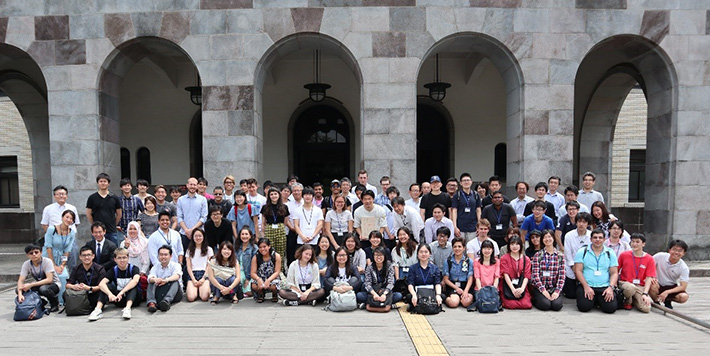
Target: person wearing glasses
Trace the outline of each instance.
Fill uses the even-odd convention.
[[[574,261],[574,272],[579,283],[577,286],[576,295],[577,309],[583,312],[587,312],[597,306],[605,313],[614,313],[617,309],[618,305],[615,296],[614,288],[617,284],[618,280],[618,264],[617,257],[613,250],[604,246],[605,234],[603,230],[599,229],[594,229],[591,233],[591,245],[586,247],[580,248],[576,253]]]

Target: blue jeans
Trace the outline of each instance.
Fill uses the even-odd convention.
[[[211,285],[211,288],[215,298],[219,298],[221,297],[228,298],[232,298],[232,297],[236,291],[236,288],[239,288],[239,286],[235,287],[235,289],[232,289],[229,294],[223,296],[219,288],[213,285]],[[218,277],[215,278],[219,284],[226,287],[231,285],[235,280],[235,276],[232,276],[226,280],[223,279]]]
[[[120,232],[117,231],[112,233],[107,233],[105,234],[105,238],[106,238],[112,242],[117,246],[120,246],[120,241],[122,241],[125,237],[125,235]]]

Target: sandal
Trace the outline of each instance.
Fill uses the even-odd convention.
[[[237,304],[239,303],[239,299],[235,296],[232,300],[231,303],[233,304]]]
[[[259,303],[263,303],[265,298],[263,294],[257,294],[256,298],[256,302]]]
[[[219,297],[215,297],[214,299],[210,301],[211,306],[212,305],[216,305],[219,301]]]
[[[271,300],[273,303],[277,303],[278,301],[278,294],[276,293],[272,293],[272,297]]]

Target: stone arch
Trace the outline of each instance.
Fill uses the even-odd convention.
[[[484,66],[491,65],[495,67],[503,82],[505,103],[504,113],[505,119],[505,140],[508,148],[507,161],[508,182],[514,182],[521,179],[524,175],[522,144],[523,137],[524,97],[524,80],[522,71],[516,57],[507,46],[495,38],[485,34],[473,32],[462,32],[449,35],[436,42],[425,54],[420,64],[418,72],[418,78],[422,77],[424,68],[429,60],[439,53],[464,59],[465,63],[462,71],[465,82],[472,81],[484,70]],[[495,142],[490,148],[491,152],[489,156],[493,157]],[[460,127],[456,129],[457,134],[464,135]],[[467,167],[456,167],[466,170],[471,169]],[[491,173],[494,167],[491,161]],[[449,95],[444,101],[445,106]],[[418,91],[422,91],[418,84]],[[455,90],[453,86],[449,91]],[[446,77],[441,79],[446,82]]]
[[[293,160],[292,147],[293,119],[312,105],[303,100],[309,96],[303,85],[312,81],[312,50],[320,49],[322,60],[321,82],[331,84],[332,88],[328,89],[326,100],[322,102],[335,107],[340,111],[344,110],[349,121],[351,138],[350,161],[350,175],[359,168],[357,162],[361,162],[363,157],[362,138],[362,74],[357,60],[349,49],[336,39],[320,33],[308,32],[300,32],[282,38],[271,46],[264,54],[256,66],[254,85],[254,120],[257,124],[257,157],[263,157],[259,164],[257,176],[273,180],[291,173],[284,169],[292,169]],[[277,114],[269,103],[278,97],[280,110]],[[261,162],[269,162],[269,167],[265,167]],[[289,162],[282,162],[285,157]],[[269,145],[263,145],[268,140]],[[276,142],[277,147],[272,146]]]
[[[41,214],[33,213],[52,202],[52,181],[46,177],[51,177],[51,164],[52,160],[49,139],[49,127],[47,89],[45,78],[37,62],[26,52],[14,46],[0,43],[0,90],[10,98],[20,113],[29,137],[32,161],[32,206],[21,206],[21,211],[17,212],[17,220],[12,219],[23,226],[8,226],[1,234],[8,233],[8,236],[0,235],[0,241],[6,241],[25,242],[34,240],[36,236],[35,231],[40,228]]]
[[[133,153],[143,145],[150,149],[153,160],[153,180],[166,184],[175,184],[181,182],[189,173],[189,151],[187,147],[160,150],[171,136],[180,135],[187,143],[194,106],[190,101],[189,96],[184,87],[194,85],[199,76],[199,71],[191,57],[180,46],[169,40],[158,37],[137,37],[120,44],[105,59],[100,70],[97,84],[99,99],[99,137],[102,153],[99,164],[111,177],[120,173],[119,162],[111,157],[118,157],[119,145],[125,146]],[[136,110],[151,112],[156,121],[152,121],[153,126],[162,128],[161,135],[157,135],[152,138],[143,137],[125,145],[124,139],[136,133],[139,128],[126,128],[121,125],[121,117],[133,116]],[[128,83],[133,84],[136,79],[132,77],[134,69],[143,70],[154,76],[154,83],[160,83],[162,91],[156,92],[141,88],[133,92],[127,92],[123,88]],[[161,164],[166,161],[167,154],[174,158],[176,154],[183,157],[184,167],[177,174]],[[161,97],[169,103],[151,101]],[[167,123],[169,116],[178,121]]]
[[[645,94],[648,104],[648,120],[646,162],[646,198],[643,213],[644,230],[648,236],[648,249],[659,250],[665,244],[673,230],[673,218],[675,182],[674,149],[673,140],[677,111],[678,83],[674,67],[666,52],[656,43],[643,37],[634,35],[619,35],[602,40],[589,51],[580,64],[575,80],[574,121],[574,177],[580,180],[580,174],[591,170],[598,176],[595,188],[603,193],[608,201],[608,181],[610,166],[610,145],[619,111],[629,91],[637,82]]]

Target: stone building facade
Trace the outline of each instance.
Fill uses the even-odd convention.
[[[184,176],[198,172],[212,182],[220,182],[226,174],[282,181],[289,172],[304,170],[321,179],[313,167],[333,168],[331,162],[346,162],[330,175],[368,169],[371,177],[390,176],[395,185],[406,186],[427,169],[438,169],[444,177],[471,170],[480,180],[499,170],[505,173],[507,190],[518,180],[537,182],[559,174],[565,184],[579,181],[580,173],[589,170],[598,173],[597,187],[609,201],[611,145],[619,110],[631,88],[638,83],[649,103],[643,219],[651,250],[659,250],[672,238],[683,238],[692,245],[691,258],[709,258],[708,210],[699,192],[710,183],[703,179],[710,166],[706,148],[710,133],[702,124],[710,111],[710,7],[704,0],[643,1],[639,0],[140,0],[111,1],[89,0],[51,1],[4,0],[0,9],[0,88],[18,106],[30,138],[34,181],[35,228],[42,207],[51,201],[51,188],[59,183],[70,187],[70,201],[80,207],[95,188],[94,176],[101,171],[120,177],[122,157],[151,162],[156,181],[184,182]],[[323,79],[333,86],[320,105],[307,101],[302,86],[312,80],[311,59],[315,49],[322,54]],[[423,85],[433,79],[439,54],[443,79],[454,84],[441,104],[428,99]],[[184,87],[199,83],[202,88],[202,108],[177,99]],[[308,141],[302,133],[334,133],[332,141]],[[422,140],[434,136],[444,139],[442,147],[425,148]],[[159,179],[157,175],[187,161],[190,167]],[[303,115],[324,118],[305,125],[300,119]]]

